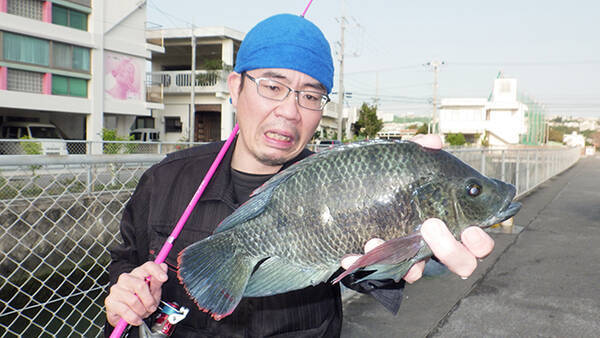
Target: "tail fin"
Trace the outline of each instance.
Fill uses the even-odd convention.
[[[214,235],[204,240],[194,243],[183,250],[178,256],[178,277],[189,295],[193,298],[199,308],[205,312],[209,312],[215,320],[219,320],[231,314],[235,309],[241,299],[254,266],[256,262],[251,258],[237,252],[231,237],[228,233]]]

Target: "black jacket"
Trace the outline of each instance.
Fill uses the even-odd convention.
[[[173,337],[336,337],[340,335],[342,318],[342,308],[339,284],[322,283],[316,286],[269,297],[243,298],[233,314],[219,321],[215,321],[208,315],[198,310],[179,282],[176,275],[177,254],[187,246],[211,235],[218,224],[239,206],[235,203],[230,166],[233,150],[232,146],[194,209],[165,261],[169,266],[169,280],[163,285],[162,300],[175,302],[190,309],[188,317],[176,325]],[[121,223],[121,234],[124,242],[111,250],[112,261],[109,271],[111,285],[115,283],[119,275],[155,258],[160,249],[186,207],[224,142],[217,142],[171,154],[161,162],[153,166],[144,173],[134,193],[125,208]],[[353,287],[362,292],[370,292],[375,286],[372,282]],[[312,153],[305,149],[299,156],[284,165],[283,169]],[[395,285],[391,288],[396,290],[393,294],[398,304],[401,298],[401,290]],[[113,330],[107,324],[106,336]],[[136,336],[137,328],[131,330],[131,336]]]

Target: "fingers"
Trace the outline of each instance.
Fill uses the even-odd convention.
[[[471,275],[477,266],[477,262],[476,258],[481,258],[490,253],[493,248],[493,240],[480,229],[470,228],[464,231],[461,237],[466,240],[464,244],[456,240],[442,221],[438,219],[430,219],[423,223],[421,230],[421,234],[435,255],[441,262],[447,266],[449,270],[464,278],[466,278]]]
[[[341,261],[341,266],[345,269],[347,270],[355,261],[359,259],[362,255],[356,254],[348,254],[343,257]],[[383,239],[377,238],[373,238],[366,243],[364,247],[364,252],[366,253],[385,242]]]
[[[417,143],[426,148],[435,149],[441,149],[443,145],[442,141],[439,135],[435,134],[419,134],[412,138],[411,137],[411,141]]]
[[[147,317],[156,310],[160,301],[162,284],[167,280],[167,266],[164,264],[159,265],[152,262],[148,262],[143,265],[134,269],[129,273],[124,273],[120,275],[116,284],[111,287],[110,292],[105,301],[107,315],[107,319],[111,325],[115,326],[121,317],[131,325],[141,325],[142,319]]]
[[[347,270],[355,262],[363,255],[355,254],[349,254],[342,257],[341,264],[342,267]]]
[[[413,265],[406,274],[403,278],[405,281],[411,284],[413,283],[422,277],[425,267],[426,261],[424,260]]]
[[[376,247],[384,243],[385,242],[383,239],[377,238],[373,238],[366,243],[364,247],[364,252],[367,253]]]
[[[473,255],[478,258],[483,258],[490,254],[494,247],[494,240],[484,231],[481,228],[473,226],[465,229],[461,234],[461,238],[462,242]]]

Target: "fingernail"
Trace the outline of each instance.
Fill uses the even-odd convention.
[[[461,276],[459,277],[463,280],[467,280],[468,278],[468,276]]]

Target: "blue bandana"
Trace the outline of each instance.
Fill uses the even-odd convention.
[[[259,23],[247,33],[238,52],[234,71],[238,73],[259,68],[282,68],[295,70],[311,76],[320,82],[330,94],[333,85],[333,76],[334,70],[330,47],[323,34],[317,26],[303,17],[290,14],[279,14],[266,19]]]

